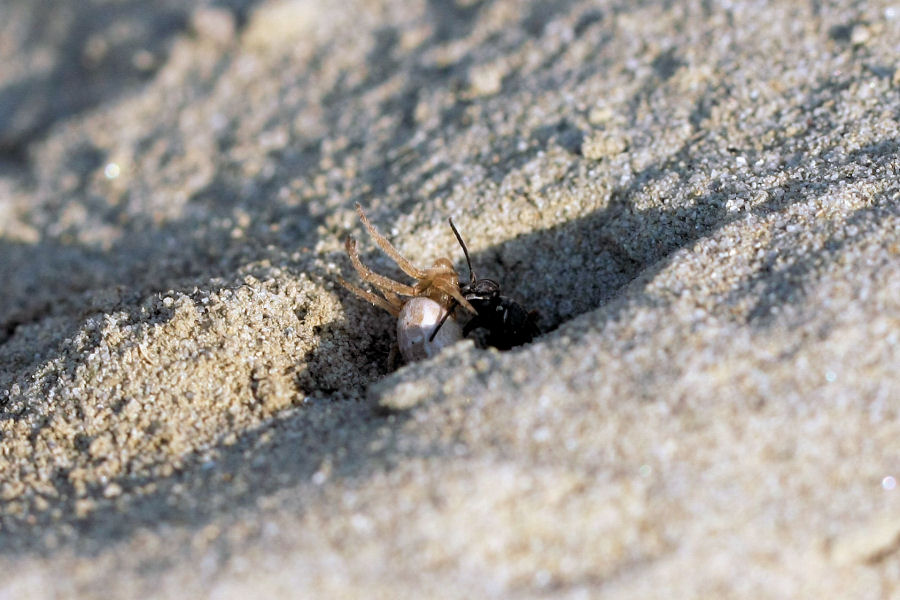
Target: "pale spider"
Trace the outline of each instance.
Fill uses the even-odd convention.
[[[350,292],[398,317],[404,306],[408,301],[404,298],[425,297],[437,302],[443,310],[449,312],[458,304],[474,315],[476,311],[466,298],[461,293],[458,274],[448,258],[438,258],[431,268],[419,269],[398,252],[394,246],[371,225],[361,206],[357,204],[356,209],[361,221],[375,242],[400,268],[407,275],[417,280],[414,285],[408,285],[381,275],[364,266],[359,258],[355,239],[348,237],[345,243],[346,250],[351,261],[360,278],[374,286],[384,298],[339,278],[340,283]]]

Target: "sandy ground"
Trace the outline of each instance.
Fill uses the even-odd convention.
[[[247,597],[422,598],[886,598],[900,593],[900,142],[900,5],[888,2],[376,0],[189,3],[87,0],[6,0],[0,7],[0,577],[0,598],[243,598]],[[354,276],[342,244],[348,233],[360,240],[364,260],[383,273],[402,276],[365,235],[352,208],[358,201],[407,257],[424,266],[445,255],[464,265],[446,218],[451,215],[468,240],[479,275],[500,279],[506,293],[539,312],[544,336],[504,354],[463,341],[432,360],[390,371],[393,319],[337,286],[337,275]]]

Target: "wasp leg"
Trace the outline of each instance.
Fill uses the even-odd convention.
[[[448,306],[446,311],[431,334],[428,339],[429,342],[433,341],[435,337],[446,321],[449,318],[456,306],[455,299],[449,308]]]

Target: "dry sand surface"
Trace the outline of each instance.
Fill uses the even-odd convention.
[[[900,96],[900,4],[884,1],[581,1],[443,0],[147,2],[136,0],[4,0],[0,8],[0,582],[0,598],[885,598],[900,595]],[[465,340],[430,360],[392,371],[393,319],[337,285],[339,274],[357,280],[342,245],[348,233],[360,240],[363,260],[382,273],[403,277],[365,234],[353,210],[357,201],[404,254],[422,266],[448,255],[462,271],[465,262],[445,219],[451,215],[468,241],[477,270],[541,316],[542,337],[502,354]]]

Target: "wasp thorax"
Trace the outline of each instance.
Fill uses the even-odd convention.
[[[435,301],[425,297],[415,297],[406,302],[402,308],[397,321],[397,335],[400,352],[406,362],[411,362],[421,360],[434,356],[442,349],[462,339],[462,330],[452,316],[445,320],[433,339],[429,339],[435,331],[447,311],[442,305]]]

